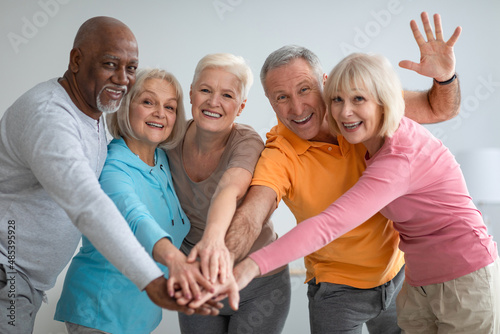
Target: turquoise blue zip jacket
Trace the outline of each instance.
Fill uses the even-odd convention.
[[[72,260],[66,276],[61,296],[56,308],[55,320],[75,323],[88,327],[115,334],[125,333],[135,334],[150,333],[159,325],[162,315],[161,308],[152,303],[145,292],[139,291],[135,285],[121,273],[97,251],[87,238],[83,237],[81,250]],[[149,166],[129,150],[123,139],[114,139],[108,146],[108,155],[100,177],[100,182],[103,189],[114,202],[127,221],[134,234],[151,256],[154,243],[163,238],[168,238],[178,249],[189,231],[190,223],[182,209],[175,193],[167,157],[163,150],[155,149],[155,166]],[[167,268],[159,264],[160,268],[168,275]]]

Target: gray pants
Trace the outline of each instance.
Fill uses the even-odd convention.
[[[36,315],[44,298],[44,292],[34,289],[28,279],[25,275],[15,270],[0,264],[0,310],[0,333],[19,334],[32,334]]]
[[[108,334],[110,333],[106,332],[100,330],[87,327],[81,325],[68,322],[65,323],[67,331],[70,334]]]
[[[309,282],[308,292],[311,334],[322,334],[326,333],[339,334],[361,334],[364,323],[371,334],[392,334],[401,333],[401,329],[397,325],[396,305],[395,301],[404,281],[404,266],[394,279],[380,286],[370,289],[360,289],[344,285],[325,283],[316,284],[314,279]]]
[[[271,276],[263,277],[254,279],[247,287],[240,291],[240,301],[239,310],[235,312],[228,305],[227,300],[224,301],[224,307],[218,316],[209,316],[193,315],[189,316],[182,313],[178,313],[180,329],[182,334],[245,334],[249,333],[260,334],[278,334],[282,332],[289,311],[291,294],[291,285],[288,267],[284,270]]]

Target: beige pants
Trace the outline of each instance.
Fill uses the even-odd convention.
[[[447,282],[419,287],[413,287],[405,282],[397,298],[397,304],[398,324],[404,333],[408,334],[421,333],[429,334],[436,333],[442,334],[449,333],[499,334],[500,330],[500,262],[498,258],[494,263],[469,274]]]

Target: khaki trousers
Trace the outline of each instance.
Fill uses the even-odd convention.
[[[405,282],[400,293],[397,298],[398,325],[402,328],[402,333],[410,334],[419,333],[431,334],[436,333],[442,334],[449,333],[499,334],[500,330],[500,262],[498,258],[494,263],[469,274],[447,282],[418,287],[411,286]]]

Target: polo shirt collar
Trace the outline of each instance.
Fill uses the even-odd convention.
[[[278,121],[277,130],[277,134],[282,136],[284,138],[290,143],[298,155],[300,155],[307,151],[311,146],[311,142],[303,139],[298,136],[293,132],[286,127],[279,119]]]
[[[278,118],[278,124],[276,130],[276,134],[281,136],[289,142],[298,155],[302,155],[312,147],[330,146],[338,146],[340,154],[345,156],[350,150],[350,145],[342,136],[338,135],[337,137],[339,144],[337,145],[324,142],[312,141],[305,140],[296,135],[293,131],[289,130]]]

